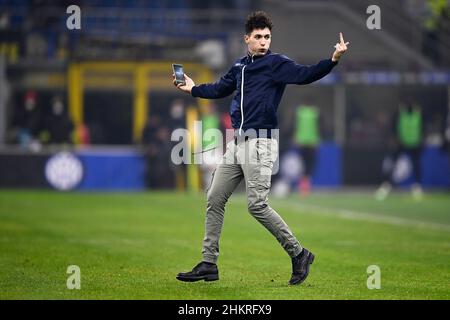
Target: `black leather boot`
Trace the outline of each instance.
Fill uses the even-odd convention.
[[[201,262],[194,267],[191,272],[183,272],[178,274],[176,278],[181,281],[190,282],[201,281],[199,280],[212,281],[219,280],[218,269],[216,264]]]
[[[296,285],[301,283],[307,278],[309,271],[310,266],[313,262],[315,256],[311,252],[304,248],[303,248],[302,252],[297,256],[292,259],[292,274],[291,278],[289,282],[290,285]]]

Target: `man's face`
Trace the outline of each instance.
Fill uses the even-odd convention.
[[[244,38],[246,43],[248,47],[248,52],[252,55],[262,55],[266,54],[270,46],[271,40],[271,31],[267,28],[262,29],[254,29],[250,35],[245,35]]]

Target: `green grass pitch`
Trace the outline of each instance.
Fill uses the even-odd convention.
[[[201,194],[163,193],[60,193],[48,191],[27,191],[1,190],[0,195],[0,299],[150,299],[161,300],[184,299],[418,299],[450,299],[450,196],[443,193],[427,194],[421,202],[414,202],[409,194],[394,194],[384,202],[377,202],[370,193],[319,193],[305,199],[294,196],[284,199],[271,198],[270,204],[284,218],[302,244],[317,255],[307,280],[300,286],[287,286],[291,270],[290,259],[277,242],[247,211],[245,196],[238,194],[232,196],[227,206],[219,262],[220,281],[210,282],[183,283],[175,279],[177,272],[190,270],[200,259],[204,225],[205,196]],[[65,284],[69,276],[66,272],[69,265],[78,265],[81,271],[81,289],[69,290]],[[381,289],[367,289],[367,268],[370,264],[379,266],[381,273]]]

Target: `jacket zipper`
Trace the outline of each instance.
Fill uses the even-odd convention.
[[[241,124],[239,130],[239,137],[241,134],[244,121],[243,103],[244,93],[244,72],[246,65],[242,67],[241,82],[241,120]],[[252,55],[251,58],[251,62],[253,62],[253,59],[254,55]]]

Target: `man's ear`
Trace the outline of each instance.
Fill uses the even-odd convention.
[[[245,34],[244,37],[244,41],[248,44],[250,37],[249,35]]]

